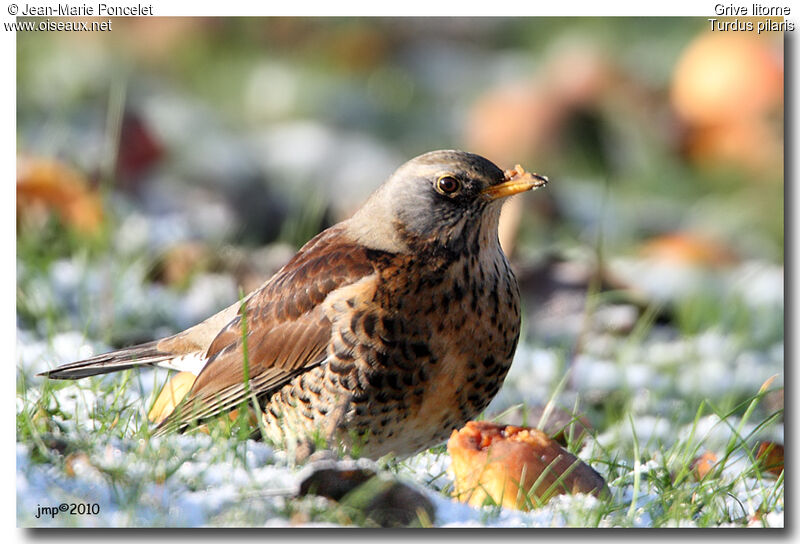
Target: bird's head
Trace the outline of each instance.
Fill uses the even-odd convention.
[[[520,167],[505,172],[490,161],[476,154],[453,150],[441,150],[423,154],[405,163],[384,183],[351,220],[352,229],[361,242],[377,249],[396,251],[422,244],[432,248],[440,247],[459,254],[470,244],[497,243],[497,232],[500,210],[505,197],[545,185],[548,178],[526,172]]]

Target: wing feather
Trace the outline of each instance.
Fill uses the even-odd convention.
[[[244,379],[244,346],[246,337],[250,390],[260,399],[277,390],[296,376],[323,363],[326,358],[332,327],[323,307],[323,301],[333,291],[346,287],[375,273],[364,247],[347,240],[336,226],[313,238],[282,270],[246,300],[242,313],[234,317],[214,338],[207,351],[207,362],[184,401],[160,426],[159,433],[187,427],[192,421],[205,419],[237,407],[247,395]]]

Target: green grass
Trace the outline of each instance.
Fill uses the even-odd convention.
[[[753,420],[756,428],[748,432],[743,431],[766,392],[761,392],[729,411],[718,411],[710,401],[697,409],[691,434],[670,444],[642,443],[634,431],[631,443],[604,447],[594,444],[584,459],[605,477],[612,491],[611,498],[582,504],[585,511],[581,517],[570,511],[568,523],[579,526],[606,526],[623,527],[640,525],[642,516],[648,516],[647,526],[666,527],[686,525],[709,527],[730,524],[737,526],[748,525],[751,517],[748,499],[761,502],[756,511],[766,513],[783,509],[783,477],[777,478],[763,472],[754,455],[753,432],[776,424],[780,414],[776,412],[761,420]],[[172,479],[174,486],[183,487],[186,493],[201,491],[207,486],[191,479],[175,483],[176,474],[184,463],[193,461],[212,444],[217,449],[217,457],[210,459],[206,470],[213,470],[215,459],[250,472],[256,467],[247,461],[246,450],[253,445],[225,419],[210,427],[210,436],[177,452],[173,445],[182,437],[172,436],[156,441],[150,439],[150,431],[144,422],[142,406],[125,400],[121,393],[133,383],[129,371],[119,382],[88,380],[78,385],[68,384],[30,386],[22,384],[19,394],[25,404],[17,416],[18,442],[31,445],[30,463],[46,466],[68,480],[69,461],[79,454],[86,454],[102,482],[113,491],[112,501],[135,520],[138,506],[151,490],[151,484],[160,485]],[[707,415],[717,415],[720,426],[730,428],[731,437],[724,449],[718,452],[719,460],[714,470],[698,482],[691,463],[704,449],[705,436],[697,433],[697,422]],[[80,410],[63,409],[54,396],[55,387],[99,394],[108,405],[86,404],[90,421],[80,422]],[[286,515],[298,509],[307,513],[300,517],[309,521],[331,518],[319,502],[293,498],[288,494],[281,511],[267,511],[271,517]],[[451,487],[447,472],[423,473],[416,478],[419,483],[448,497]],[[127,451],[126,461],[118,464],[107,464],[106,446],[113,443]],[[487,524],[496,521],[502,512],[499,508],[488,508],[481,515]],[[403,462],[384,463],[386,470],[405,473]],[[222,510],[223,516],[234,515],[237,505],[230,504]],[[26,400],[33,389],[42,393],[38,400]],[[285,460],[275,465],[291,472]],[[439,446],[431,457],[446,455]],[[577,444],[569,442],[568,449],[575,452]],[[242,523],[252,523],[254,518],[243,518]],[[735,417],[742,409],[746,410],[743,417]],[[75,422],[77,429],[64,423]],[[755,497],[746,496],[751,489]]]

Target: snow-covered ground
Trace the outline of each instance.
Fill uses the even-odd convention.
[[[231,446],[202,434],[167,436],[145,442],[133,439],[96,437],[95,409],[111,406],[131,406],[138,413],[134,420],[141,425],[155,388],[167,375],[162,370],[136,372],[125,389],[114,388],[118,374],[76,382],[56,390],[48,400],[71,417],[60,422],[62,433],[77,435],[86,449],[69,454],[66,468],[35,460],[35,442],[17,444],[17,522],[24,526],[184,526],[217,525],[273,526],[320,524],[311,514],[325,507],[325,498],[294,499],[303,471],[288,463],[283,453],[253,440]],[[657,451],[668,449],[673,442],[692,436],[707,450],[721,451],[730,440],[735,430],[750,441],[765,439],[783,443],[783,425],[778,423],[756,430],[757,421],[748,421],[739,429],[739,418],[704,415],[696,422],[677,425],[668,415],[678,410],[682,397],[717,397],[735,391],[755,393],[765,380],[776,374],[774,385],[782,384],[783,346],[779,343],[762,352],[742,349],[736,339],[721,333],[707,332],[694,337],[667,341],[657,335],[620,353],[598,340],[573,362],[574,389],[558,400],[567,407],[574,397],[606,395],[616,390],[632,391],[631,418],[601,429],[579,454],[586,462],[597,456],[597,447],[612,451],[635,440]],[[537,527],[585,525],[594,519],[601,526],[651,526],[651,508],[660,498],[650,479],[642,477],[634,489],[634,475],[668,466],[676,460],[657,458],[637,466],[629,460],[631,470],[611,480],[605,466],[593,465],[607,479],[614,501],[629,505],[635,496],[636,506],[616,516],[599,517],[604,505],[590,496],[560,496],[536,511],[526,513],[502,508],[473,508],[450,499],[445,492],[451,487],[448,454],[425,452],[396,464],[396,474],[426,494],[436,507],[435,525],[445,527],[470,526]],[[93,342],[74,332],[57,334],[49,341],[38,339],[33,331],[18,330],[18,372],[28,385],[17,401],[18,414],[38,399],[43,381],[33,375],[54,365],[108,349],[103,343]],[[518,403],[543,404],[564,374],[558,356],[549,350],[522,345],[518,351],[506,384],[487,412],[494,415]],[[773,481],[753,478],[739,479],[727,505],[733,519],[754,516],[765,494],[773,492]],[[42,508],[63,504],[99,505],[99,514],[42,513]],[[749,463],[741,456],[728,462],[722,478],[734,482]],[[761,521],[769,526],[783,526],[783,508],[769,512]],[[691,519],[680,524],[693,527]]]

